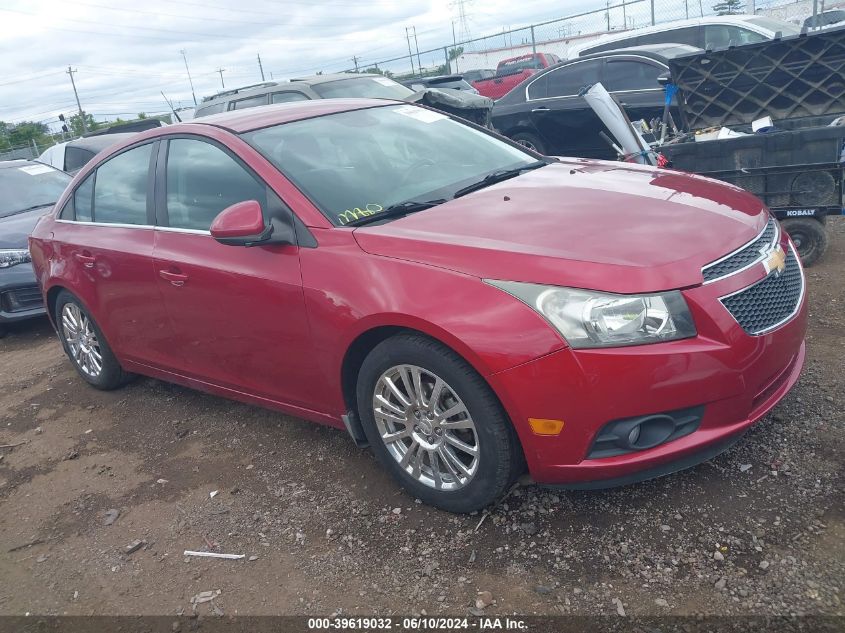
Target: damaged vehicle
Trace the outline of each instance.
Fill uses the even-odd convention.
[[[27,243],[28,237],[38,220],[60,197],[71,180],[70,176],[48,165],[26,160],[0,161],[0,338],[6,335],[8,324],[44,315],[45,311],[33,269]]]
[[[629,484],[691,467],[727,449],[784,397],[797,380],[804,362],[807,309],[804,274],[792,243],[759,199],[738,188],[700,177],[622,163],[545,158],[491,132],[427,108],[390,100],[332,99],[226,113],[141,134],[106,152],[85,167],[29,239],[33,264],[60,341],[82,380],[99,389],[116,389],[139,373],[344,429],[359,446],[370,445],[381,463],[413,497],[450,511],[471,513],[499,499],[526,469],[537,484],[584,490]]]
[[[292,80],[288,82],[268,82],[222,92],[204,99],[196,109],[194,119],[227,111],[272,104],[322,99],[347,98],[392,99],[421,104],[464,119],[485,127],[489,127],[493,104],[492,100],[467,90],[461,90],[448,87],[424,87],[413,89],[382,75],[362,73],[340,73],[311,76]]]

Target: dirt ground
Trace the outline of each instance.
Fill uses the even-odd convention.
[[[845,436],[845,218],[831,219],[831,245],[823,261],[808,271],[811,313],[807,364],[799,385],[731,451],[692,470],[638,485],[608,491],[560,493],[531,486],[518,488],[478,526],[483,515],[455,516],[423,506],[399,490],[366,451],[357,450],[345,433],[149,379],[141,379],[114,393],[97,392],[77,377],[45,320],[18,325],[0,345],[0,444],[26,443],[0,450],[0,614],[190,614],[192,596],[204,591],[220,592],[214,601],[197,605],[202,614],[214,608],[227,614],[471,614],[480,591],[493,597],[484,614],[843,614],[845,499],[841,466]],[[183,550],[209,550],[246,555],[242,561],[185,558]],[[138,540],[144,542],[131,554],[126,549]],[[110,509],[120,514],[107,525]]]

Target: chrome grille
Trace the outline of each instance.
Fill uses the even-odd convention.
[[[776,244],[779,237],[778,225],[776,220],[770,219],[761,233],[753,240],[727,256],[702,268],[702,272],[705,283],[712,282],[744,270],[764,258],[764,252],[768,251]]]
[[[722,303],[745,331],[752,335],[760,335],[772,330],[792,318],[798,310],[804,291],[804,278],[795,252],[790,245],[786,258],[784,273],[778,274],[770,274],[762,280],[738,292],[721,299]]]

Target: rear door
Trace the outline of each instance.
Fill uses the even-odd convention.
[[[72,200],[62,209],[55,236],[65,270],[64,276],[71,289],[92,312],[110,344],[120,358],[155,365],[167,365],[171,356],[167,344],[171,337],[170,324],[164,311],[152,265],[153,225],[152,177],[157,153],[157,142],[153,141],[124,150],[101,164],[76,188]]]
[[[533,126],[537,129],[551,154],[598,158],[608,158],[609,148],[601,139],[598,134],[603,127],[600,121],[579,94],[581,88],[599,82],[602,63],[601,58],[570,63],[550,71],[528,84],[528,105]]]
[[[247,200],[258,200],[265,212],[284,203],[244,162],[227,149],[205,137],[171,137],[161,148],[156,186],[157,228],[155,232],[154,261],[158,284],[165,301],[174,332],[172,347],[179,356],[179,372],[200,381],[294,405],[315,401],[309,394],[320,387],[316,380],[301,279],[298,246],[290,245],[244,247],[221,245],[210,236],[209,229],[214,218],[227,206]]]

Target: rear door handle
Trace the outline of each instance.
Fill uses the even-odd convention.
[[[548,112],[551,110],[547,107],[539,107],[531,110],[532,113],[539,113]]]
[[[159,274],[161,278],[170,282],[173,286],[180,287],[184,285],[188,278],[188,275],[182,273],[174,272],[167,270],[160,270]]]
[[[88,251],[82,251],[84,252],[74,254],[74,258],[82,264],[86,268],[93,268],[95,263],[95,257],[91,255]]]

